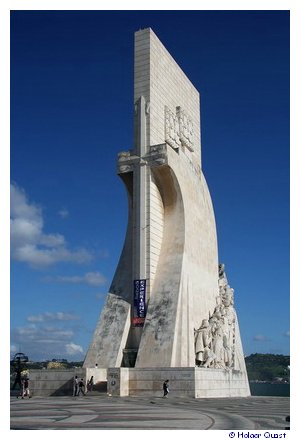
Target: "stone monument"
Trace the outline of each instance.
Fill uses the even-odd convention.
[[[201,166],[200,105],[198,92],[150,28],[135,32],[134,97],[134,145],[132,150],[119,153],[117,171],[126,186],[128,197],[128,226],[123,250],[83,366],[91,373],[95,367],[107,373],[108,393],[120,395],[162,395],[162,382],[169,378],[172,395],[182,396],[209,397],[246,396],[250,394],[237,318],[234,306],[234,292],[228,283],[223,265],[218,263],[217,236],[212,202]]]

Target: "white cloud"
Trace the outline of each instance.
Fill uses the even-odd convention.
[[[269,338],[267,336],[260,334],[256,335],[253,338],[254,341],[269,341]]]
[[[92,259],[91,253],[84,249],[70,250],[67,245],[63,235],[56,233],[52,233],[48,234],[44,232],[44,222],[41,208],[35,204],[28,201],[24,190],[20,188],[15,184],[11,184],[11,255],[13,259],[26,263],[33,267],[45,267],[60,262],[72,262],[80,264],[88,262]]]
[[[24,346],[31,342],[37,346],[41,344],[56,344],[61,341],[69,341],[73,337],[74,333],[71,329],[64,329],[56,327],[43,326],[39,326],[32,324],[26,327],[18,327],[13,330],[12,334],[12,338],[14,343],[20,343]]]
[[[31,359],[42,360],[65,357],[74,357],[83,354],[83,348],[78,345],[74,344],[74,331],[70,328],[57,327],[53,325],[44,325],[39,322],[35,322],[26,326],[13,329],[11,336],[12,347],[20,347],[20,351],[24,353]]]
[[[83,353],[83,349],[80,345],[76,345],[76,344],[72,342],[70,343],[65,345],[66,352],[67,354],[72,356],[77,354],[81,354]]]
[[[45,313],[37,315],[28,316],[27,319],[30,322],[37,322],[58,321],[67,321],[76,320],[80,319],[79,316],[68,313],[60,312],[50,313],[52,312],[45,312]]]
[[[15,184],[11,184],[11,216],[18,218],[22,218],[34,221],[40,221],[41,208],[36,205],[32,204],[28,204],[24,190],[20,188]]]
[[[97,287],[106,284],[107,281],[105,277],[99,272],[89,272],[81,276],[62,276],[56,277],[57,281],[62,282],[76,284],[86,284]]]

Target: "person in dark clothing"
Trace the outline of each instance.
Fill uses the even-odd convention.
[[[163,384],[163,390],[164,394],[163,397],[167,397],[167,396],[169,392],[169,380],[166,380]]]
[[[18,370],[16,371],[16,375],[14,383],[12,387],[12,390],[14,390],[16,386],[17,385],[18,385],[20,390],[22,389],[22,387],[21,372],[22,371]]]
[[[87,387],[87,391],[93,391],[94,381],[94,379],[92,375],[90,379],[88,382]]]
[[[79,397],[80,393],[83,395],[85,395],[84,388],[84,383],[83,379],[80,379],[78,386],[78,395]]]

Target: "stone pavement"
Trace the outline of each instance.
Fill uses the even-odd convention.
[[[134,429],[149,430],[157,429],[180,430],[231,430],[248,429],[284,430],[290,424],[285,421],[285,417],[290,414],[289,404],[291,400],[287,397],[260,397],[211,399],[161,398],[131,397],[108,397],[105,393],[97,396],[67,397],[34,397],[30,399],[19,399],[11,396],[11,429],[35,430],[39,429],[48,430],[80,429],[89,430]]]

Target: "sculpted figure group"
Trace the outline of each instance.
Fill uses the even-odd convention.
[[[217,303],[213,313],[208,319],[203,319],[199,329],[194,329],[195,345],[195,358],[197,366],[207,368],[232,368],[234,364],[235,327],[235,313],[233,305],[234,303],[234,290],[228,285],[223,263],[219,267],[219,294],[216,301]]]

